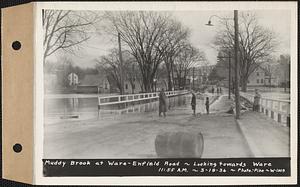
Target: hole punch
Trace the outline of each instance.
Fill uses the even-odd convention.
[[[18,143],[13,146],[13,149],[16,153],[20,153],[22,150],[22,145]]]
[[[18,41],[14,41],[12,44],[12,48],[15,50],[19,50],[21,47],[21,43]]]

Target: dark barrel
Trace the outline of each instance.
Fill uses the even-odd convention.
[[[182,132],[162,132],[164,133],[160,133],[156,136],[155,143],[155,147],[156,153],[158,157],[167,158],[201,158],[203,151],[204,146],[204,142],[203,135],[199,132],[200,133]]]

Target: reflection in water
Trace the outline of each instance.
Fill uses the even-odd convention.
[[[79,120],[88,119],[99,118],[106,116],[127,114],[149,112],[153,112],[158,110],[158,100],[144,101],[140,101],[133,103],[119,104],[100,106],[100,110],[98,112],[98,97],[93,98],[49,98],[44,100],[45,104],[44,107],[44,111],[46,123],[52,123],[57,121],[62,118],[66,119],[70,116],[77,116]],[[185,95],[173,97],[168,98],[168,103],[169,109],[171,109],[178,106],[185,105],[187,99]]]

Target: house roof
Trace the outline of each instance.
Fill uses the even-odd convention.
[[[97,86],[103,84],[103,81],[106,80],[105,76],[97,74],[87,74],[87,76],[86,74],[82,80],[80,80],[80,85],[85,86]]]

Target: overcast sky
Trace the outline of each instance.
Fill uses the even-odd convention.
[[[212,23],[216,26],[210,27],[205,25],[209,19],[210,15],[217,15],[223,17],[233,18],[233,11],[173,11],[172,14],[187,27],[189,27],[191,31],[191,35],[190,40],[193,45],[201,50],[205,52],[207,59],[211,65],[216,63],[217,51],[212,47],[212,43],[218,29],[220,29],[220,25],[218,25],[218,18],[214,17],[212,19]],[[257,15],[259,24],[273,31],[277,34],[280,45],[277,47],[277,51],[274,55],[278,56],[285,53],[290,53],[290,12],[287,10],[261,10],[259,11],[250,11]],[[94,59],[102,55],[107,54],[109,50],[113,47],[117,47],[117,43],[113,43],[110,36],[104,34],[100,35],[95,34],[85,45],[83,50],[79,51],[77,56],[71,56],[75,64],[82,67],[91,67],[95,65]],[[62,55],[60,52],[50,58],[54,61]]]

